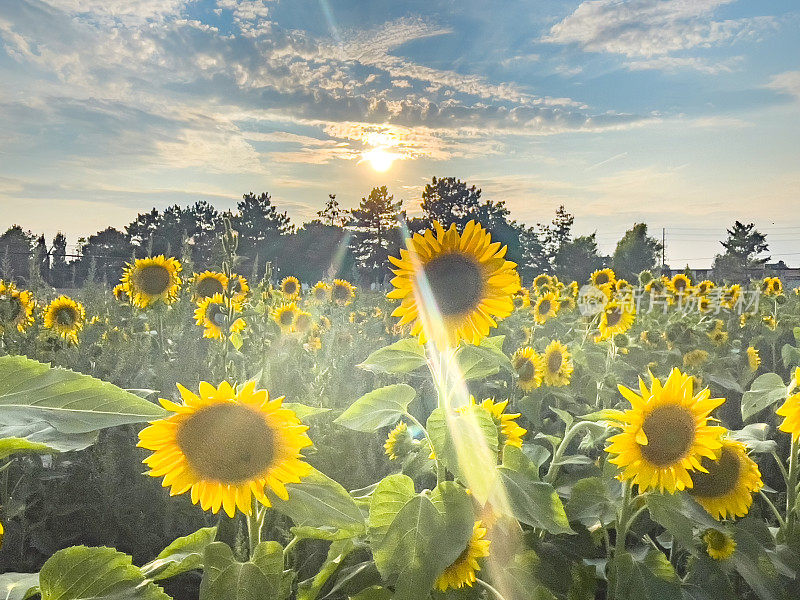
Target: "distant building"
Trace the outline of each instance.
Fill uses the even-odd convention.
[[[785,288],[791,289],[800,286],[800,268],[787,266],[783,260],[773,263],[766,263],[762,268],[753,270],[750,277],[754,280],[759,280],[765,277],[779,277]],[[707,279],[714,280],[712,268],[701,268],[699,269],[690,269],[694,283]],[[669,277],[685,273],[686,269],[669,269]]]

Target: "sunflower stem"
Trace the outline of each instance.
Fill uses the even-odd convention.
[[[252,560],[256,547],[261,543],[261,529],[263,522],[263,514],[257,501],[253,497],[251,513],[248,517],[248,532],[250,557]]]
[[[403,414],[407,418],[415,425],[421,429],[429,445],[431,452],[434,452],[436,469],[437,485],[445,480],[445,474],[444,469],[438,457],[435,453],[434,447],[431,439],[425,427],[412,415],[407,411]]]
[[[780,512],[774,504],[762,490],[758,490],[760,495],[770,508],[777,519],[781,529],[785,529],[785,521]]]
[[[783,463],[783,460],[778,456],[777,452],[773,450],[772,455],[776,462],[781,472],[784,479],[785,484],[788,486],[789,477],[788,472],[786,468]]]
[[[795,508],[798,494],[796,490],[798,483],[798,463],[797,459],[798,449],[798,440],[793,437],[790,448],[786,508],[786,534],[788,538],[792,538],[796,515]]]
[[[285,547],[283,551],[284,563],[286,563],[286,560],[294,546],[299,542],[301,538],[297,536],[294,536]]]
[[[504,596],[494,587],[487,582],[477,577],[476,582],[489,591],[499,600],[505,600]]]
[[[579,421],[566,430],[564,437],[557,448],[552,459],[547,473],[544,479],[546,483],[553,483],[557,475],[560,468],[561,459],[575,435],[583,428],[593,423],[589,421]]]

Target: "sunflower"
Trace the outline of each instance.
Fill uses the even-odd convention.
[[[326,282],[320,281],[313,286],[312,291],[312,296],[316,301],[320,302],[324,302],[330,300],[330,287]]]
[[[567,311],[574,310],[577,305],[575,297],[571,295],[559,296],[559,311]]]
[[[400,299],[402,304],[393,311],[392,316],[401,317],[399,324],[413,323],[412,335],[419,335],[422,342],[431,337],[438,347],[455,346],[462,340],[475,344],[488,335],[491,328],[496,327],[496,319],[508,317],[514,309],[513,296],[521,286],[515,263],[505,260],[507,248],[491,241],[491,235],[480,225],[471,220],[460,235],[454,224],[446,231],[438,222],[434,222],[435,231],[427,230],[424,235],[418,234],[407,240],[407,249],[400,249],[401,258],[389,257],[396,267],[392,281],[394,289],[387,294],[388,298]]]
[[[651,330],[643,330],[640,335],[640,339],[645,345],[650,346],[655,346],[659,344],[663,339],[663,333],[657,331]]]
[[[193,298],[195,302],[211,297],[217,294],[223,295],[228,285],[228,277],[223,273],[208,270],[200,274],[195,274],[193,278]]]
[[[741,286],[738,284],[734,284],[723,290],[721,300],[720,302],[723,307],[732,310],[735,306],[740,298],[741,294]]]
[[[758,350],[752,346],[749,346],[746,351],[748,361],[748,365],[751,371],[753,372],[757,371],[761,363],[761,359]]]
[[[644,290],[651,295],[659,295],[663,293],[667,287],[665,283],[663,278],[654,278],[645,284]]]
[[[709,358],[709,354],[707,351],[700,349],[695,349],[683,355],[683,366],[691,368],[701,366],[707,362]]]
[[[131,301],[127,286],[124,284],[120,283],[113,288],[112,292],[116,300],[120,302],[127,303]]]
[[[384,445],[385,453],[391,460],[395,460],[405,457],[412,451],[415,441],[408,430],[406,423],[401,420],[389,433],[386,441]]]
[[[545,274],[538,274],[533,280],[531,287],[535,294],[539,294],[543,289],[551,284],[552,279],[549,275]]]
[[[35,302],[30,291],[17,289],[13,284],[0,281],[0,334],[4,333],[5,327],[16,328],[21,334],[34,322],[34,318],[33,314],[35,306]]]
[[[610,268],[605,268],[603,269],[594,271],[590,277],[591,284],[597,287],[600,287],[607,284],[615,284],[616,278],[614,271]]]
[[[702,470],[692,475],[693,486],[688,492],[715,519],[719,520],[729,517],[741,517],[747,514],[752,503],[752,494],[762,488],[763,484],[758,466],[747,454],[745,444],[724,438],[717,457],[710,458],[704,457],[701,462]]]
[[[536,302],[533,312],[536,323],[543,324],[550,318],[555,317],[560,307],[560,304],[556,295],[552,292],[548,292],[539,298]]]
[[[734,552],[736,547],[736,543],[733,538],[723,532],[713,528],[708,528],[702,536],[702,538],[706,545],[706,550],[709,556],[716,560],[725,560],[731,557]]]
[[[249,295],[250,289],[247,279],[241,275],[235,274],[231,274],[228,283],[228,290],[231,295],[232,301],[238,304],[243,304]]]
[[[199,302],[194,314],[196,324],[204,328],[203,337],[211,339],[222,340],[226,337],[226,328],[229,333],[239,333],[247,326],[243,319],[234,317],[240,312],[240,306],[226,298],[219,292],[210,297],[207,297]]]
[[[182,269],[180,262],[174,258],[166,258],[162,254],[156,257],[136,259],[132,265],[128,264],[122,276],[121,283],[125,285],[133,304],[139,308],[145,308],[156,302],[160,301],[166,304],[171,304],[177,300],[181,282],[180,273]]]
[[[679,273],[674,276],[669,282],[668,286],[670,291],[677,296],[684,296],[689,294],[693,291],[691,279],[687,276]]]
[[[85,323],[85,310],[82,304],[66,296],[63,295],[52,301],[46,308],[44,314],[44,327],[53,330],[67,341],[77,344],[78,340],[78,333],[83,327]]]
[[[762,320],[763,324],[768,328],[773,331],[775,331],[777,327],[777,321],[773,315],[763,315]]]
[[[783,421],[778,428],[781,431],[792,434],[793,441],[800,438],[800,392],[788,397],[781,407],[775,411],[778,416],[784,417]],[[796,373],[795,377],[799,376]]]
[[[600,315],[599,330],[599,335],[593,339],[597,342],[611,338],[617,334],[624,333],[632,326],[635,319],[635,313],[632,305],[622,304],[616,301],[607,302]]]
[[[293,326],[295,331],[301,333],[307,333],[312,329],[313,323],[312,315],[305,311],[299,310],[296,315]]]
[[[513,299],[514,306],[516,310],[527,308],[531,305],[529,291],[525,288],[521,288],[518,292],[514,294]]]
[[[272,315],[273,320],[278,324],[284,333],[288,333],[293,331],[296,317],[299,312],[299,310],[295,302],[286,303],[274,309]]]
[[[695,288],[696,293],[700,295],[704,295],[708,294],[711,290],[715,288],[715,284],[709,280],[704,280],[697,284]]]
[[[4,530],[2,522],[0,520],[0,549],[2,546],[4,534]]]
[[[301,290],[301,286],[299,281],[296,277],[292,276],[288,276],[282,280],[280,287],[281,291],[289,298],[297,298],[300,294]]]
[[[511,362],[518,376],[518,382],[521,389],[527,391],[537,388],[541,386],[544,368],[541,357],[531,347],[527,346],[517,350],[512,357]]]
[[[522,448],[522,437],[528,431],[518,425],[516,419],[521,415],[518,413],[505,413],[504,411],[508,404],[508,400],[495,403],[494,399],[485,399],[479,405],[471,395],[469,405],[457,409],[461,414],[465,414],[470,410],[479,409],[484,411],[490,415],[498,429],[499,437],[501,441],[500,447],[506,445]]]
[[[289,498],[285,483],[296,483],[311,472],[311,467],[302,460],[301,450],[312,444],[306,433],[307,427],[303,425],[293,411],[282,407],[283,397],[270,399],[267,390],[255,390],[255,382],[249,382],[238,392],[226,381],[216,387],[201,381],[198,395],[178,384],[183,404],[161,399],[162,406],[175,414],[153,422],[139,433],[138,446],[154,452],[143,461],[150,469],[148,476],[163,477],[162,487],[171,486],[170,495],[178,495],[191,490],[191,501],[216,514],[221,508],[232,518],[237,508],[246,514],[251,514],[253,497],[266,506],[272,505],[264,492],[267,488],[284,501]]]
[[[777,296],[783,294],[783,285],[779,277],[766,277],[762,282],[762,290],[765,295],[770,296]]]
[[[546,348],[542,356],[543,370],[543,380],[546,385],[556,387],[565,386],[569,384],[573,370],[573,366],[570,354],[567,347],[556,340],[552,340]]]
[[[356,287],[348,281],[343,279],[335,279],[331,286],[331,300],[340,305],[349,305],[355,298]]]
[[[728,332],[720,327],[715,327],[712,331],[708,333],[708,336],[714,345],[719,346],[725,344],[728,340],[729,336]]]
[[[450,588],[463,588],[465,585],[471,587],[477,579],[475,572],[481,570],[477,559],[489,556],[490,541],[485,539],[487,529],[482,526],[482,521],[475,521],[473,529],[473,533],[466,547],[455,561],[443,571],[436,581],[436,587],[439,591],[443,592]]]
[[[622,428],[623,432],[610,438],[606,451],[614,456],[608,461],[621,469],[620,478],[637,484],[640,491],[656,488],[670,493],[692,487],[693,483],[689,470],[707,470],[699,463],[703,457],[715,459],[717,450],[722,447],[721,437],[725,430],[721,427],[707,425],[710,412],[723,403],[724,399],[711,398],[708,388],[693,395],[693,379],[674,368],[663,385],[653,376],[651,388],[647,388],[643,380],[639,379],[640,395],[620,384],[619,391],[631,404],[632,408],[621,415],[616,426]]]

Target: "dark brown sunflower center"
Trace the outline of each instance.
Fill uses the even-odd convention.
[[[646,459],[657,466],[662,467],[671,465],[684,456],[692,446],[695,436],[695,420],[690,411],[680,406],[674,405],[668,405],[654,409],[644,420],[642,428],[648,440],[648,444],[639,448]]]
[[[521,381],[528,381],[534,378],[535,374],[535,368],[533,364],[530,360],[526,359],[516,366],[516,370]]]
[[[199,298],[205,298],[210,297],[218,293],[223,295],[224,291],[222,283],[217,278],[209,276],[203,279],[197,284],[196,293]]]
[[[550,373],[557,373],[561,368],[563,362],[563,358],[562,354],[560,350],[555,350],[550,353],[548,357],[547,362],[548,369]]]
[[[325,299],[327,294],[327,290],[324,288],[318,288],[314,291],[314,295],[317,300],[323,300]]]
[[[284,283],[284,291],[286,294],[293,295],[297,292],[297,284],[293,281],[288,281]]]
[[[239,483],[256,477],[265,472],[272,463],[274,455],[274,432],[257,412],[239,404],[225,403],[203,408],[191,416],[179,426],[177,433],[177,443],[192,468],[205,479],[229,483]]]
[[[776,282],[778,281],[772,283],[772,287],[773,291],[779,291],[781,286],[780,282]]]
[[[336,284],[333,288],[332,292],[332,296],[334,300],[339,301],[347,301],[350,297],[350,290],[347,286],[340,284]]]
[[[545,299],[540,302],[539,310],[540,314],[547,314],[550,312],[551,308],[551,301],[549,299]]]
[[[165,293],[169,287],[171,279],[169,271],[164,266],[158,265],[152,265],[141,268],[136,280],[137,284],[145,294],[152,295],[159,295]]]
[[[679,279],[675,281],[674,286],[677,290],[681,290],[685,289],[686,285],[686,281],[682,279]]]
[[[212,323],[218,327],[220,327],[224,325],[227,319],[227,314],[222,305],[217,303],[213,303],[209,305],[206,314],[206,318]]]
[[[606,323],[608,327],[613,327],[617,325],[620,321],[622,316],[622,311],[618,308],[614,308],[606,313]]]
[[[701,462],[702,466],[707,469],[708,473],[697,471],[692,473],[693,488],[689,490],[691,494],[706,498],[714,498],[724,496],[735,488],[739,480],[740,468],[740,460],[735,451],[723,446],[719,461],[713,461],[704,457]]]
[[[460,253],[453,252],[437,256],[424,265],[424,273],[440,313],[445,317],[458,315],[471,311],[477,307],[482,297],[484,290],[484,280],[481,268],[473,257]]]
[[[294,313],[289,310],[281,312],[279,319],[282,326],[287,326],[291,325],[294,321]]]
[[[609,275],[606,273],[599,273],[596,278],[596,282],[598,285],[602,285],[608,283],[610,280]]]
[[[56,310],[55,315],[55,319],[58,324],[64,326],[70,326],[74,325],[78,318],[77,310],[70,306],[65,306]]]

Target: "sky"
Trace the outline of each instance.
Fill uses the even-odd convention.
[[[549,222],[560,204],[575,216],[575,233],[596,233],[601,250],[608,253],[631,224],[644,221],[658,238],[665,232],[667,263],[705,268],[722,248],[718,242],[736,219],[755,223],[767,236],[773,258],[800,266],[800,9],[796,0],[501,0],[369,0],[0,0],[0,230],[16,223],[49,237],[62,230],[72,243],[110,225],[121,228],[149,208],[207,200],[221,210],[232,208],[244,192],[265,192],[298,223],[312,219],[332,192],[346,209],[353,207],[375,186],[386,185],[410,214],[418,214],[421,190],[432,176],[454,176],[482,188],[484,198],[505,202],[518,222]]]

